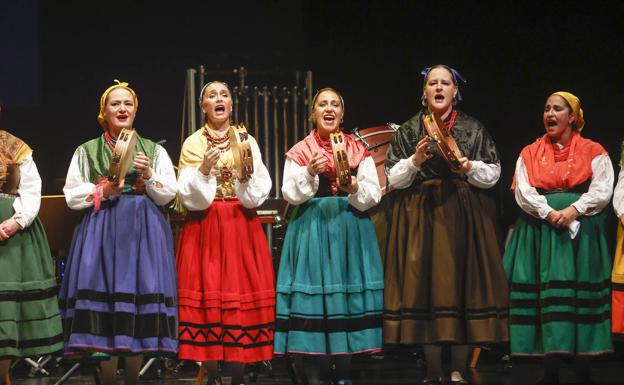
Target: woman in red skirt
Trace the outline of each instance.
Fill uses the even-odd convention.
[[[242,384],[244,363],[270,360],[273,355],[274,312],[275,306],[274,273],[268,244],[255,210],[268,197],[272,184],[268,171],[262,162],[259,148],[253,137],[249,136],[255,172],[247,179],[237,178],[228,133],[232,108],[231,93],[227,85],[221,82],[211,82],[204,86],[200,95],[201,108],[206,117],[206,124],[185,140],[181,151],[179,173],[179,193],[182,203],[189,212],[181,234],[176,258],[179,281],[179,358],[203,362],[211,382],[217,378],[217,361],[240,363],[234,366],[232,384]]]

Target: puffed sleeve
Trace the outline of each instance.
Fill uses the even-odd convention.
[[[211,175],[205,175],[199,171],[199,165],[195,166],[181,168],[178,180],[178,192],[183,205],[190,211],[198,211],[207,209],[212,203],[216,195],[217,187],[217,180],[215,176]]]
[[[413,182],[419,170],[419,167],[415,166],[412,159],[414,155],[413,155],[405,159],[401,159],[397,162],[387,171],[388,183],[392,186],[398,189],[406,188],[410,186]]]
[[[292,205],[298,205],[303,203],[313,197],[317,192],[319,185],[319,179],[318,175],[313,176],[308,173],[307,166],[301,166],[291,159],[287,158],[285,162],[283,174],[283,182],[281,191],[285,200]]]
[[[381,199],[381,190],[375,165],[373,158],[371,156],[367,156],[359,165],[357,174],[358,186],[359,186],[358,191],[353,194],[349,194],[348,200],[351,205],[360,211],[364,211],[378,204]]]
[[[618,180],[617,184],[615,188],[613,200],[613,204],[615,212],[618,218],[624,214],[624,168],[622,168],[619,173]]]
[[[576,208],[580,215],[594,215],[602,211],[609,204],[613,191],[614,173],[612,163],[607,153],[596,156],[591,162],[592,172],[592,176],[590,185],[587,192],[581,195],[579,199],[571,205]]]
[[[522,157],[519,157],[516,164],[515,178],[516,180],[516,187],[514,191],[514,194],[516,201],[522,210],[531,215],[538,218],[545,219],[549,212],[553,210],[553,208],[549,206],[545,197],[537,192],[536,188],[530,185],[526,168]]]
[[[471,161],[472,167],[466,174],[468,178],[468,182],[476,187],[485,189],[493,187],[497,182],[500,176],[501,171],[500,162],[492,163],[488,163],[478,160]]]
[[[20,173],[20,181],[17,192],[18,196],[14,201],[13,205],[14,213],[13,217],[22,228],[30,226],[36,217],[39,211],[41,202],[41,179],[31,153],[23,159],[19,167]]]
[[[66,182],[63,190],[67,204],[71,209],[80,210],[93,206],[93,196],[95,189],[95,185],[89,182],[89,168],[87,156],[85,151],[81,146],[74,152],[66,178]],[[101,195],[102,189],[99,190]]]
[[[161,206],[166,204],[174,199],[177,192],[177,184],[174,169],[171,160],[166,151],[162,146],[158,145],[156,147],[156,155],[151,178],[146,181],[146,193],[156,204]]]

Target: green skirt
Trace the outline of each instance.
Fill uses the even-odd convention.
[[[54,266],[47,239],[42,225],[38,218],[28,227],[18,232],[6,241],[0,242],[0,357],[16,357],[42,355],[62,350],[63,345],[62,327],[58,307],[56,278],[54,272]],[[15,198],[0,193],[0,223],[15,214],[12,207]]]
[[[505,272],[511,285],[510,335],[512,355],[541,355],[551,353],[584,354],[599,354],[611,351],[610,288],[611,259],[606,240],[604,226],[605,212],[592,216],[582,216],[577,219],[582,223],[575,239],[571,239],[567,229],[555,229],[545,221],[524,215],[519,218],[504,255]],[[545,195],[549,205],[557,210],[567,207],[579,198],[579,193],[555,193]]]

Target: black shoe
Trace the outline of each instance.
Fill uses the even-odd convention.
[[[336,382],[335,385],[353,385],[352,381],[349,379],[341,379]]]
[[[421,384],[426,385],[442,384],[442,378],[440,377],[436,378],[426,377],[426,378],[422,380]]]

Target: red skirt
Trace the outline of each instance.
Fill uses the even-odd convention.
[[[197,361],[219,360],[239,362],[254,362],[271,359],[273,355],[275,308],[274,271],[266,237],[254,210],[246,209],[236,200],[215,200],[207,210],[189,214],[181,233],[176,258],[178,275],[179,315],[179,358]]]

